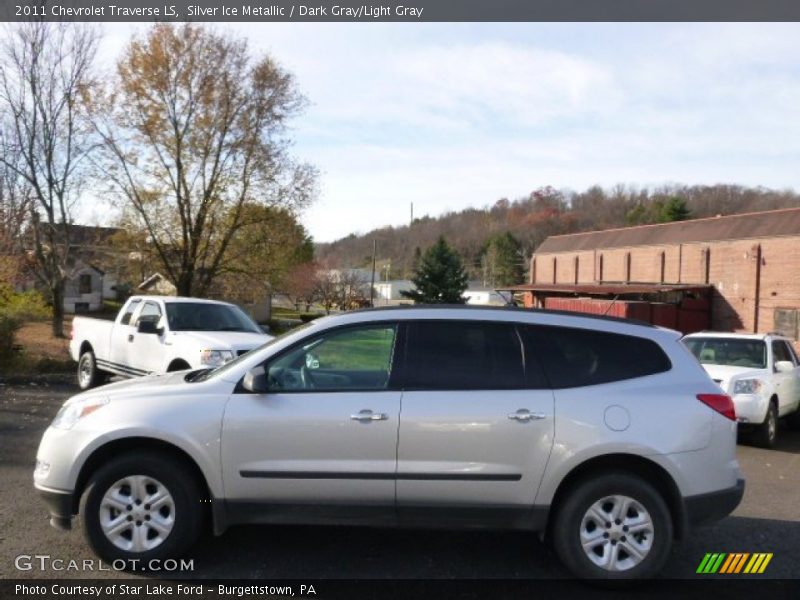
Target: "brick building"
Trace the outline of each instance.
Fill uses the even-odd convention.
[[[615,299],[682,306],[706,307],[708,323],[713,330],[751,332],[779,331],[797,340],[800,303],[800,208],[761,212],[548,237],[531,258],[529,284],[512,288],[517,292],[523,292],[528,306],[552,306],[554,299],[587,298],[596,303]]]

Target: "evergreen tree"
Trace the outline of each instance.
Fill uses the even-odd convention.
[[[677,196],[672,196],[661,207],[659,218],[659,222],[666,222],[683,221],[690,218],[691,212],[685,199]]]
[[[412,300],[416,303],[433,304],[461,304],[466,303],[462,293],[468,288],[468,278],[462,262],[458,255],[447,243],[443,237],[439,237],[436,243],[424,253],[412,279],[416,289],[412,291],[402,291],[401,295]]]

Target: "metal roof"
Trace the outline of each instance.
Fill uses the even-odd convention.
[[[526,292],[543,292],[570,293],[592,295],[614,295],[660,293],[675,292],[695,292],[708,293],[713,286],[708,285],[686,284],[659,284],[637,283],[608,283],[604,284],[526,284],[501,288],[497,291]]]
[[[649,245],[662,245],[695,242],[758,238],[794,235],[800,235],[800,208],[784,209],[715,217],[668,223],[553,236],[548,237],[536,250],[536,254]]]

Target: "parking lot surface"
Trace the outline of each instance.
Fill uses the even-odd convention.
[[[521,532],[470,532],[402,530],[337,527],[233,527],[221,537],[206,536],[192,553],[193,570],[168,575],[183,578],[221,578],[320,579],[557,578],[568,577],[551,551],[533,534]],[[40,578],[131,577],[120,572],[43,569],[18,570],[16,557],[44,555],[67,562],[95,558],[81,535],[79,522],[70,534],[50,528],[46,511],[32,487],[32,471],[39,438],[63,401],[77,390],[72,386],[38,384],[0,385],[0,518],[0,578]],[[688,539],[676,544],[663,575],[668,578],[692,578],[706,552],[769,552],[775,554],[763,577],[800,579],[800,562],[796,556],[800,537],[800,432],[783,429],[777,450],[764,450],[740,444],[738,457],[748,482],[743,502],[730,518],[693,532]]]

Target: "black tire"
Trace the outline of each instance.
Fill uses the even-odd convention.
[[[168,366],[167,372],[176,372],[190,369],[191,367],[187,362],[181,359],[176,359]]]
[[[770,449],[775,447],[778,435],[778,411],[776,403],[771,400],[763,423],[754,428],[752,440],[754,444],[760,447]]]
[[[797,410],[786,417],[785,420],[789,428],[793,430],[800,430],[800,407]]]
[[[658,491],[643,479],[622,471],[605,471],[579,482],[569,490],[562,504],[558,507],[551,531],[554,549],[565,566],[577,577],[583,579],[625,582],[638,579],[646,579],[656,576],[664,565],[669,555],[673,538],[673,524],[668,506]],[[582,546],[581,535],[584,528],[588,533],[593,523],[584,522],[584,518],[592,505],[610,496],[626,496],[640,505],[649,513],[652,529],[650,534],[641,533],[641,542],[652,544],[641,562],[623,570],[609,570],[594,563]],[[606,541],[598,541],[598,546],[605,543],[609,553],[616,549],[616,555],[623,563],[635,560],[625,552],[625,545],[629,543],[623,530],[624,524],[611,521],[600,525],[598,532]],[[635,506],[628,515],[636,515]]]
[[[154,452],[145,452],[134,455],[128,453],[110,461],[93,474],[81,498],[80,511],[83,521],[84,534],[89,544],[98,556],[110,563],[121,560],[126,561],[126,568],[138,570],[148,569],[149,561],[174,558],[184,554],[200,535],[204,519],[201,487],[191,474],[185,463],[166,454]],[[120,481],[132,476],[143,476],[149,481],[154,480],[166,489],[174,502],[174,511],[168,506],[162,506],[160,510],[173,520],[172,528],[156,546],[142,551],[134,551],[118,547],[105,535],[101,522],[101,508],[103,497],[110,488]],[[143,520],[151,521],[149,513],[144,517],[134,511],[146,509],[149,505],[142,503],[143,498],[134,498],[135,492],[131,489],[131,508],[124,520],[130,522],[129,530],[132,539],[134,527],[141,527],[145,538],[156,531]],[[109,508],[103,508],[103,515],[109,515]]]
[[[79,357],[77,369],[77,379],[78,385],[81,390],[88,390],[105,382],[107,378],[107,374],[97,368],[96,359],[92,350],[86,350]]]

